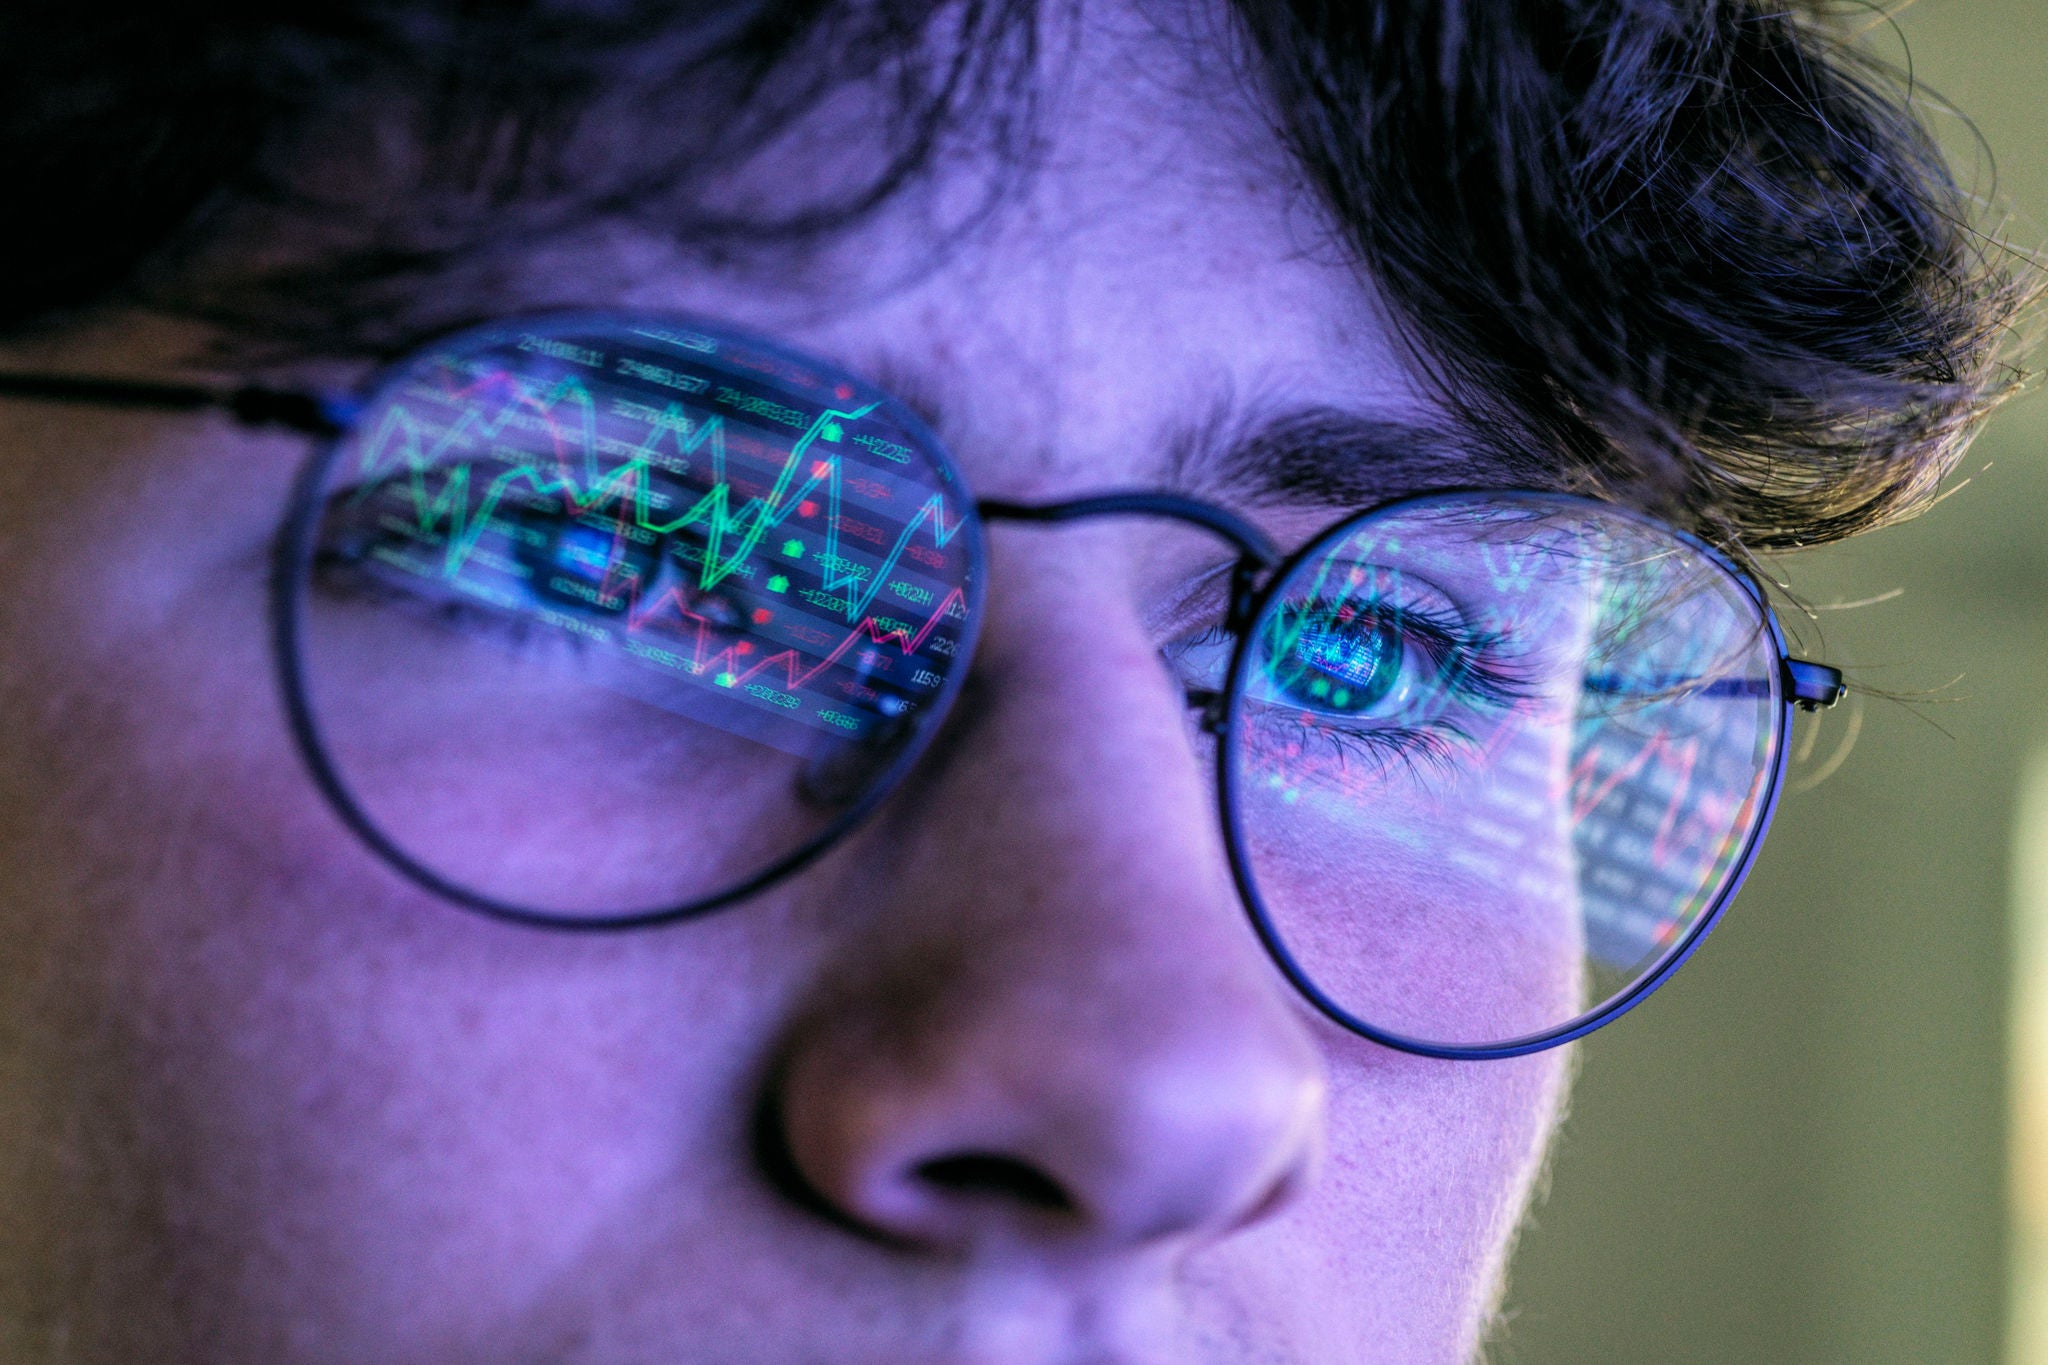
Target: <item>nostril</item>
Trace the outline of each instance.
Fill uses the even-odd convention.
[[[1054,1180],[1027,1162],[993,1153],[965,1153],[926,1160],[914,1168],[913,1176],[947,1195],[993,1196],[1047,1212],[1068,1213],[1077,1211],[1076,1201]]]
[[[805,1025],[760,1096],[755,1141],[759,1167],[796,1204],[847,1231],[898,1250],[934,1257],[1125,1251],[1210,1239],[1276,1213],[1305,1183],[1324,1113],[1321,1069],[1307,1040],[1276,1029],[1215,1026],[1204,1013],[1171,1028],[1102,1032],[1097,1025],[1068,1029],[1047,1024],[1035,989],[1020,999],[946,986],[942,1012],[884,976],[876,1000],[861,999]],[[1028,1007],[1030,1029],[1014,1026]]]

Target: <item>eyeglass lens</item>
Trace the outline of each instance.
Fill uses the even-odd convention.
[[[420,869],[477,899],[537,916],[610,921],[710,902],[802,858],[853,817],[921,743],[969,645],[979,534],[950,466],[912,414],[858,380],[768,345],[664,323],[558,318],[464,335],[414,361],[385,386],[303,496],[314,511],[297,600],[300,682],[330,772],[366,823]]]
[[[1588,500],[1513,493],[1419,499],[1338,527],[1301,558],[1274,591],[1239,660],[1225,777],[1238,851],[1266,928],[1316,993],[1361,1026],[1441,1048],[1499,1048],[1557,1030],[1631,990],[1683,947],[1739,869],[1764,812],[1785,710],[1776,687],[1780,651],[1755,598],[1714,556],[1655,523]]]
[[[355,826],[402,869],[445,894],[500,913],[572,924],[612,924],[686,913],[742,895],[829,844],[914,763],[961,682],[980,610],[980,527],[949,459],[912,413],[862,380],[768,343],[677,320],[557,315],[461,334],[399,368],[308,472],[285,546],[282,659],[316,775]],[[1768,806],[1784,720],[1777,641],[1755,596],[1717,557],[1657,523],[1587,500],[1514,493],[1418,498],[1348,520],[1301,553],[1268,592],[1234,659],[1221,768],[1225,821],[1246,899],[1280,962],[1329,1013],[1367,1032],[1428,1047],[1483,1050],[1553,1033],[1635,989],[1694,937],[1742,866]]]

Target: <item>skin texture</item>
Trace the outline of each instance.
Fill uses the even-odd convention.
[[[1225,864],[1207,762],[1159,651],[1187,585],[1228,558],[1200,533],[1132,521],[993,530],[988,615],[971,686],[939,750],[871,824],[793,882],[699,923],[606,938],[553,935],[491,923],[434,900],[375,861],[324,808],[289,749],[265,651],[264,556],[303,444],[212,420],[5,403],[0,419],[0,1360],[31,1362],[978,1362],[1458,1362],[1474,1349],[1564,1086],[1562,1053],[1487,1064],[1434,1062],[1381,1049],[1321,1022],[1291,992],[1248,928]],[[934,264],[917,223],[972,166],[851,234],[760,270],[710,266],[624,228],[534,250],[508,277],[503,304],[677,308],[732,320],[876,377],[925,404],[978,495],[1047,500],[1113,487],[1202,483],[1175,459],[1220,413],[1310,403],[1408,419],[1434,417],[1357,274],[1335,257],[1254,112],[1143,29],[1094,20],[1078,34],[1039,175],[992,223]],[[7,354],[7,364],[106,374],[188,375],[201,334],[158,319],[122,315]],[[1062,1207],[1009,1186],[921,1177],[926,1162],[962,1154],[1002,1156],[1062,1190]],[[1292,545],[1345,510],[1234,500]],[[822,147],[800,138],[730,187],[763,195]]]

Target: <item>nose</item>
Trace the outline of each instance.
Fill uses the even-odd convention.
[[[1071,580],[992,607],[981,653],[983,673],[940,758],[853,851],[847,880],[861,923],[788,1040],[769,1108],[791,1172],[842,1221],[891,1242],[959,1254],[994,1245],[1120,1250],[1221,1236],[1281,1209],[1308,1183],[1324,1124],[1324,1078],[1303,1011],[1292,1004],[1245,922],[1226,867],[1205,763],[1191,743],[1182,698],[1135,618],[1102,607],[1098,589]],[[1005,619],[1030,623],[1006,639]]]

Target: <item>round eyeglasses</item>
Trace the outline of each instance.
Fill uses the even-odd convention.
[[[1618,1015],[1666,978],[1710,930],[1754,857],[1782,779],[1792,707],[1833,703],[1840,674],[1790,657],[1758,588],[1712,547],[1629,509],[1556,493],[1490,490],[1412,495],[1346,518],[1283,559],[1259,529],[1227,510],[1168,493],[1114,493],[1043,507],[971,500],[938,440],[904,405],[853,374],[723,326],[669,316],[570,314],[513,320],[454,335],[386,371],[360,402],[39,376],[0,376],[0,394],[168,407],[209,406],[329,435],[299,476],[275,551],[274,650],[293,733],[314,780],[343,821],[386,862],[441,897],[508,920],[589,931],[680,920],[744,898],[801,868],[871,812],[923,755],[967,676],[983,609],[985,522],[1138,514],[1193,522],[1230,541],[1239,556],[1218,622],[1163,648],[1213,749],[1225,845],[1252,924],[1287,977],[1329,1018],[1383,1044],[1438,1057],[1509,1057],[1574,1038]]]

